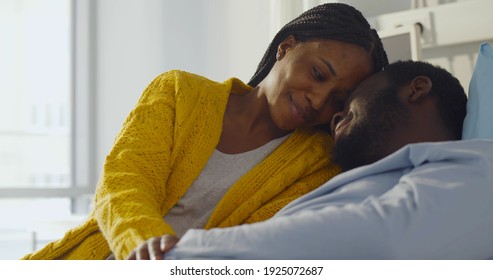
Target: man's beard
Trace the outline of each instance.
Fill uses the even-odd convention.
[[[368,102],[366,107],[367,111],[367,115],[362,118],[360,122],[352,127],[349,135],[341,135],[338,139],[333,148],[332,157],[332,161],[341,167],[342,171],[347,171],[351,169],[376,162],[389,154],[388,147],[393,140],[391,136],[397,127],[406,125],[408,118],[409,112],[398,99],[397,94],[397,89],[390,87],[379,92],[377,97]]]
[[[380,159],[380,155],[376,153],[379,149],[377,146],[381,143],[381,139],[377,139],[373,138],[376,133],[374,127],[370,127],[366,125],[354,127],[354,129],[349,137],[340,137],[333,147],[332,158],[333,162],[341,167],[342,171],[347,171],[354,168],[372,163]]]

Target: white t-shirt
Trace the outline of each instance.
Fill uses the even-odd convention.
[[[171,225],[178,237],[181,237],[189,228],[203,228],[206,224],[217,204],[233,184],[242,176],[258,164],[281,144],[289,135],[275,139],[256,149],[244,153],[236,154],[225,154],[216,149],[199,176],[192,185],[187,192],[171,210],[164,217],[165,222]]]

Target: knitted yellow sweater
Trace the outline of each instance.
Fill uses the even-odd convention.
[[[198,176],[219,142],[225,110],[229,94],[244,94],[252,89],[234,77],[220,84],[196,75],[180,71],[170,71],[157,77],[144,92],[134,110],[129,114],[105,162],[103,172],[96,191],[94,209],[86,222],[67,232],[63,238],[53,242],[36,252],[26,255],[23,259],[104,259],[113,251],[118,259],[123,259],[137,246],[149,238],[173,232],[172,228],[163,221],[163,217],[180,199]],[[338,173],[339,169],[330,163],[328,148],[332,143],[329,135],[312,129],[305,129],[296,131],[265,159],[236,182],[217,205],[205,228],[230,226],[267,220],[290,201],[314,189]]]

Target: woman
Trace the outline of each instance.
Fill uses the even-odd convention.
[[[196,75],[180,71],[171,71],[158,76],[147,88],[125,122],[105,163],[103,172],[95,196],[95,206],[87,222],[71,230],[60,240],[51,243],[39,251],[23,257],[27,259],[105,259],[112,251],[119,260],[131,255],[147,253],[146,240],[169,234],[180,236],[189,228],[224,227],[261,221],[269,218],[290,201],[314,189],[339,172],[338,168],[331,164],[327,145],[332,143],[329,135],[318,127],[327,125],[335,112],[341,109],[350,91],[362,80],[388,63],[380,39],[358,10],[344,4],[324,4],[307,11],[283,27],[274,38],[248,85],[234,78],[218,83]]]

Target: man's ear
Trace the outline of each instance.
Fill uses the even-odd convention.
[[[293,48],[297,43],[297,41],[294,35],[290,35],[280,43],[278,47],[276,56],[276,60],[281,60],[289,50]]]
[[[408,99],[410,103],[418,102],[429,95],[431,91],[432,87],[432,82],[430,78],[426,76],[417,76],[411,81],[409,85],[410,93]]]

